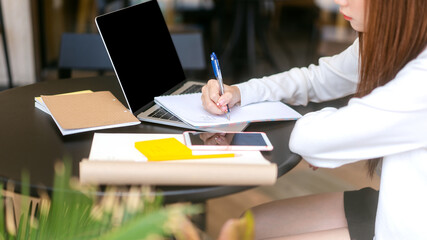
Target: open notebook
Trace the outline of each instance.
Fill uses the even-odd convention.
[[[197,93],[193,94],[174,95],[166,96],[160,96],[155,98],[155,102],[173,114],[178,118],[190,125],[201,128],[250,122],[289,120],[295,120],[301,117],[300,114],[282,102],[261,102],[243,106],[235,106],[230,109],[230,120],[227,119],[225,115],[221,116],[211,114],[204,110],[201,101],[201,93]]]

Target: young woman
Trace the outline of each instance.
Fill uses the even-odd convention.
[[[374,239],[426,239],[427,233],[427,66],[427,0],[335,0],[345,18],[359,34],[359,38],[347,49],[337,56],[321,58],[318,66],[297,69],[231,86],[225,86],[225,94],[220,96],[217,80],[210,80],[203,90],[202,100],[204,108],[215,114],[224,114],[227,104],[231,107],[237,104],[244,105],[260,101],[283,100],[290,104],[306,104],[310,101],[319,102],[355,94],[346,106],[340,109],[326,108],[320,111],[307,114],[297,121],[290,140],[290,149],[300,155],[313,166],[331,168],[366,159],[370,175],[374,174],[376,167],[381,164],[381,184],[379,194],[371,189],[341,193],[328,193],[278,201],[254,207],[256,239]]]

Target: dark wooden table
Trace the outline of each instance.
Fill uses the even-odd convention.
[[[53,191],[54,163],[67,157],[71,159],[73,164],[73,176],[79,176],[79,161],[89,156],[90,148],[94,132],[81,133],[67,136],[63,136],[50,116],[42,111],[34,107],[34,97],[44,94],[56,94],[89,89],[94,91],[109,90],[125,104],[118,82],[114,76],[100,77],[48,81],[11,89],[0,92],[0,178],[3,182],[11,181],[20,186],[21,175],[24,169],[29,170],[30,176],[31,192],[36,195],[38,189],[43,189],[49,192]],[[266,159],[278,165],[278,176],[285,174],[298,164],[301,158],[290,151],[288,145],[289,137],[294,125],[295,121],[275,122],[253,123],[244,131],[265,131],[274,146],[274,151],[263,153]],[[208,199],[235,193],[252,188],[247,186],[176,186],[170,187],[162,186],[155,189],[161,190],[166,202],[176,202],[180,201],[203,202]],[[182,133],[185,129],[171,127],[143,122],[136,126],[127,127],[104,130],[99,132],[140,133]],[[326,106],[327,103],[295,108],[298,112],[305,113]],[[335,102],[334,104],[342,104],[344,102]]]

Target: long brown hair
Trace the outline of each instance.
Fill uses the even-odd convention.
[[[410,61],[417,57],[427,46],[427,0],[365,0],[365,32],[359,34],[360,54],[360,79],[357,91],[355,97],[362,97],[368,94],[377,87],[382,86],[391,81],[404,66]],[[368,160],[367,166],[368,168],[368,173],[372,176],[379,161],[379,159]]]

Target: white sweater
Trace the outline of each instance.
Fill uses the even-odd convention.
[[[362,98],[354,98],[349,101],[348,105],[339,109],[327,108],[307,114],[297,121],[290,140],[290,149],[301,156],[311,164],[320,167],[334,168],[352,162],[384,156],[382,167],[380,192],[375,229],[375,240],[410,239],[427,239],[427,47],[418,57],[407,64],[394,79],[384,86],[376,89],[370,94]],[[296,68],[286,72],[258,79],[252,79],[248,82],[237,85],[241,92],[241,104],[246,105],[254,102],[270,100],[283,100],[290,104],[306,104],[310,101],[319,102],[339,98],[355,92],[358,80],[358,39],[354,44],[340,54],[332,57],[321,58],[318,66],[311,65],[307,68]]]

